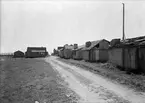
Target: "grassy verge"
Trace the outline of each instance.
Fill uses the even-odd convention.
[[[143,74],[126,74],[126,72],[124,71],[119,70],[116,66],[109,63],[91,63],[83,61],[79,61],[70,59],[63,59],[59,58],[57,59],[66,63],[75,65],[84,69],[100,75],[105,77],[111,80],[120,84],[122,84],[131,88],[135,89],[137,91],[141,92],[145,92],[145,75]]]

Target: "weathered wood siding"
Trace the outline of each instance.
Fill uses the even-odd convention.
[[[78,60],[82,60],[83,54],[82,55],[83,51],[81,50],[77,50],[76,53],[76,59]]]
[[[109,44],[106,40],[102,40],[99,44],[99,48],[97,49],[108,49],[109,48]]]
[[[109,56],[108,55],[108,50],[106,49],[101,49],[103,50],[99,50],[99,61],[104,62],[108,61]]]
[[[59,51],[59,55],[62,59],[64,56],[64,51],[62,50]]]
[[[90,61],[94,62],[101,61],[99,62],[104,62],[108,61],[108,50],[102,49],[103,50],[93,49],[90,51]]]
[[[76,57],[76,50],[73,50],[72,53],[72,59],[75,59]]]
[[[93,49],[91,50],[90,51],[90,61],[92,62],[96,62],[99,58],[99,51],[98,51],[94,49]],[[97,58],[98,58],[98,59],[97,60]]]
[[[82,60],[89,61],[89,51],[85,50],[83,50],[82,54],[83,54],[82,58],[84,59]]]
[[[139,47],[139,66],[141,70],[145,73],[145,47],[141,47],[140,49]]]
[[[132,47],[134,48],[124,48],[124,66],[125,70],[131,71],[134,70],[138,69],[138,58],[137,47]]]
[[[68,59],[72,58],[72,50],[70,49],[64,49],[64,58]]]
[[[122,48],[111,48],[111,50],[110,48],[108,52],[109,56],[109,62],[110,62],[121,67],[123,66],[123,61],[122,52]]]

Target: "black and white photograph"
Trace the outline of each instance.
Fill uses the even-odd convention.
[[[145,0],[0,0],[0,103],[145,103]]]

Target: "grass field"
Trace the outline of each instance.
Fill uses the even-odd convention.
[[[73,92],[67,88],[66,84],[58,77],[57,72],[54,71],[49,64],[50,63],[46,63],[42,58],[40,59],[28,59],[22,58],[18,59],[10,58],[1,58],[0,63],[0,103],[35,103],[35,101],[39,101],[39,103],[76,103],[77,99],[76,94],[73,94]]]

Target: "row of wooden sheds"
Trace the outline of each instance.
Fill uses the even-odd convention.
[[[73,49],[76,49],[77,48],[77,44],[71,45],[65,44],[67,45],[65,45],[62,47],[58,47],[58,52],[60,57],[67,59],[69,59],[73,57]]]
[[[132,41],[134,42],[130,42],[128,41],[123,43],[123,42],[114,46],[110,47],[108,51],[109,58],[109,62],[110,62],[117,65],[118,66],[126,70],[127,71],[143,71],[145,74],[145,38],[144,38],[140,40],[137,40],[139,39]]]
[[[108,55],[109,41],[108,41],[104,39],[96,41],[89,42],[91,41],[86,42],[86,44],[85,45],[77,46],[72,46],[72,48],[66,48],[65,46],[61,48],[59,47],[61,49],[58,49],[59,53],[58,51],[60,57],[68,59],[71,58],[78,60],[92,61],[93,62],[97,61],[101,61],[103,62],[108,60]]]
[[[104,39],[100,40],[90,42],[86,42],[86,46],[82,49],[83,53],[82,51],[82,59],[86,61],[97,62],[97,61],[106,62],[108,59],[108,55],[109,41],[108,41]]]
[[[60,57],[68,59],[71,58],[77,60],[83,60],[91,62],[99,62],[97,61],[103,62],[107,62],[107,61],[112,63],[128,71],[141,71],[145,72],[145,37],[140,37],[142,38],[133,39],[129,39],[124,42],[119,39],[114,39],[110,42],[104,39],[95,41],[89,41],[85,43],[85,45],[78,46],[74,48],[74,46],[71,47],[73,48],[66,48],[65,46],[59,49],[58,52]]]

